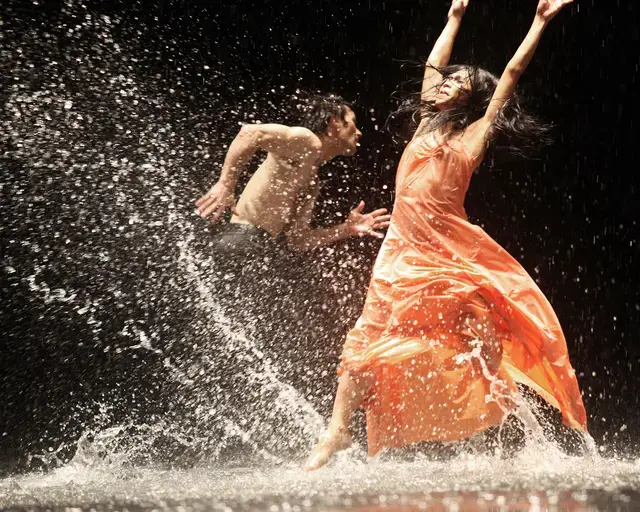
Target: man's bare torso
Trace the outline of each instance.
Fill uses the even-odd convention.
[[[308,156],[295,160],[268,153],[266,157],[248,183],[238,201],[237,210],[239,214],[232,217],[231,222],[252,224],[265,230],[274,236],[286,231],[299,212],[303,204],[315,200],[318,190],[318,169],[317,160]]]

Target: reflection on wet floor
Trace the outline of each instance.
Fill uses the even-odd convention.
[[[594,511],[607,510],[632,511],[640,509],[640,494],[634,491],[628,491],[617,493],[572,491],[554,492],[457,492],[414,494],[398,494],[374,496],[347,496],[319,499],[287,499],[281,496],[271,496],[243,501],[220,502],[214,499],[204,499],[180,501],[164,500],[159,502],[143,501],[137,503],[123,502],[111,502],[84,504],[80,505],[74,504],[50,506],[45,504],[29,506],[28,510],[74,511],[89,510],[98,512],[107,511],[119,511],[140,512],[146,510],[159,510],[183,512],[251,510],[272,512],[281,511],[362,512],[407,512],[418,511],[441,512],[448,511],[471,512],[498,511]]]

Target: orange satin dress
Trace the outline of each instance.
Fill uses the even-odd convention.
[[[586,430],[586,413],[560,324],[549,302],[521,265],[479,227],[468,222],[463,204],[473,171],[479,163],[459,140],[451,140],[430,148],[423,138],[417,137],[406,148],[399,165],[396,181],[396,196],[391,223],[375,264],[362,315],[347,336],[338,373],[348,370],[351,374],[366,370],[375,377],[364,403],[367,415],[368,450],[371,456],[386,447],[398,447],[426,440],[450,441],[463,439],[502,421],[507,413],[515,407],[516,382],[525,384],[562,412],[564,423],[572,428]],[[471,337],[460,327],[463,314],[472,314],[472,323],[490,320],[495,327],[494,344],[484,343],[481,336]],[[486,365],[490,357],[495,364]]]

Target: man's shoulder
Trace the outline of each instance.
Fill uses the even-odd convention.
[[[296,126],[289,126],[277,124],[259,124],[247,129],[259,133],[258,142],[259,147],[264,150],[277,156],[296,159],[316,158],[318,153],[322,148],[322,142],[318,136],[310,130],[304,127]]]
[[[314,132],[307,128],[299,126],[295,126],[290,128],[290,136],[297,141],[306,145],[312,149],[321,149],[322,145],[320,138]]]

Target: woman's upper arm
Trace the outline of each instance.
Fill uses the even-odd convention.
[[[422,84],[421,97],[422,101],[428,101],[432,99],[435,95],[438,84],[442,81],[442,75],[433,65],[428,62],[426,65]]]
[[[476,160],[481,160],[484,156],[491,137],[491,133],[492,123],[488,122],[485,118],[481,118],[470,125],[464,132],[462,136],[462,141],[467,149]]]

